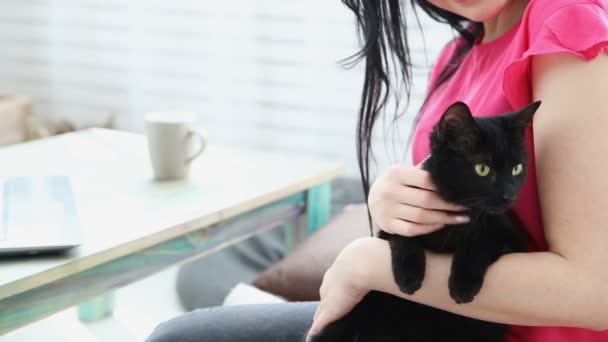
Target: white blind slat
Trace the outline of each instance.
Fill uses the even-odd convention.
[[[214,143],[270,150],[276,152],[334,159],[345,164],[350,175],[357,175],[354,139],[359,98],[363,81],[363,65],[347,70],[342,69],[337,62],[357,52],[358,44],[352,15],[339,1],[313,0],[234,0],[220,1],[176,0],[168,2],[163,0],[78,0],[20,0],[0,2],[0,93],[26,93],[36,98],[36,114],[73,120],[80,125],[102,122],[110,112],[118,112],[120,128],[142,132],[144,115],[147,111],[182,110],[199,112],[202,126],[207,127]],[[426,45],[422,40],[414,16],[410,17],[411,51],[415,66],[412,102],[400,125],[399,145],[407,136],[409,122],[420,105],[426,86],[429,64],[452,35],[448,30],[421,14],[422,24],[426,34]],[[375,150],[382,167],[403,157],[383,135],[383,128],[374,133]]]

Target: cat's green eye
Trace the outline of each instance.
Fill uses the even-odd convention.
[[[475,165],[475,170],[478,175],[482,177],[488,176],[489,175],[491,170],[489,166],[485,164],[479,164]]]
[[[514,167],[513,167],[512,171],[512,175],[515,176],[516,176],[522,173],[523,169],[523,165],[521,164],[519,164]]]

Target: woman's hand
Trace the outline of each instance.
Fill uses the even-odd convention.
[[[420,165],[416,166],[395,165],[384,175],[376,180],[371,187],[368,199],[368,205],[375,226],[388,233],[406,236],[414,236],[427,234],[439,229],[448,224],[461,224],[469,222],[469,218],[455,212],[466,210],[466,207],[449,203],[440,198],[428,172],[422,169]]]
[[[320,290],[321,301],[314,317],[314,321],[309,333],[309,337],[318,333],[330,323],[340,319],[353,309],[370,290],[367,283],[369,272],[368,271],[373,263],[368,252],[369,243],[378,239],[372,238],[361,238],[352,242],[343,249],[334,262],[324,275],[322,284]]]

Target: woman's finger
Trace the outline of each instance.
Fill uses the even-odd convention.
[[[321,307],[320,303],[319,305],[315,311],[315,313],[313,317],[313,321],[316,320],[320,312]]]
[[[392,195],[396,201],[408,205],[429,209],[447,211],[462,211],[468,209],[461,205],[460,205],[447,202],[440,197],[436,192],[413,187],[405,187],[401,186],[391,191]]]
[[[387,226],[382,229],[390,233],[410,237],[428,234],[438,230],[444,227],[444,224],[426,225],[418,224],[410,222],[400,219],[392,219]]]
[[[434,225],[461,224],[469,223],[470,219],[467,216],[461,215],[448,214],[447,212],[438,210],[432,210],[409,205],[398,205],[390,210],[393,218],[401,219],[406,221],[420,225]]]
[[[320,303],[315,314],[311,327],[309,330],[308,334],[308,338],[307,340],[311,337],[317,334],[325,327],[325,322],[324,324],[325,319],[322,308],[322,303]]]
[[[317,334],[322,331],[323,327],[324,328],[332,322],[329,318],[332,315],[326,313],[325,309],[324,311],[323,309],[320,313],[315,319],[309,331],[309,337]]]
[[[396,168],[391,171],[395,173],[394,179],[400,184],[408,186],[415,187],[432,191],[437,191],[436,187],[431,177],[429,172],[418,168],[406,167],[402,168]]]
[[[350,311],[356,302],[350,305],[353,301],[352,298],[339,291],[335,291],[331,298],[327,298],[321,301],[317,309],[318,313],[314,319],[313,323],[309,331],[309,337],[313,335],[317,334],[330,324],[340,319]]]

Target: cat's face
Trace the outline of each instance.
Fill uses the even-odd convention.
[[[486,118],[474,118],[466,104],[459,102],[450,106],[434,129],[431,135],[431,157],[425,165],[436,183],[440,193],[446,200],[464,205],[473,209],[482,209],[487,212],[494,213],[504,212],[513,205],[525,179],[528,159],[524,145],[524,131],[541,103],[537,102],[516,112]]]

